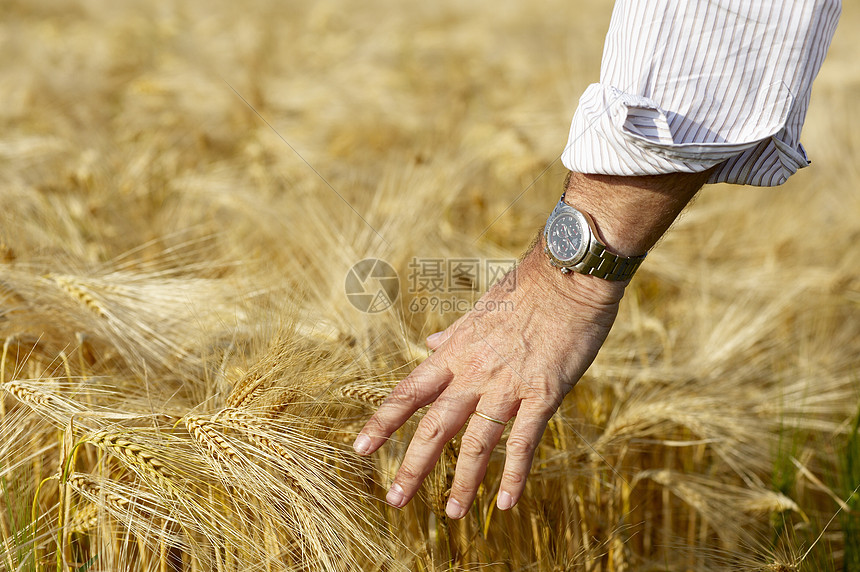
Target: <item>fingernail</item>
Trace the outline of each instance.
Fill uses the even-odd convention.
[[[505,491],[501,491],[498,495],[497,502],[497,507],[501,510],[509,510],[513,505],[513,498],[509,493]]]
[[[403,490],[401,486],[395,483],[391,487],[386,496],[386,501],[391,505],[397,508],[401,508],[404,503],[404,494]]]
[[[370,451],[371,445],[371,439],[367,435],[361,434],[356,439],[353,445],[354,450],[361,455],[366,455]]]
[[[441,341],[444,332],[437,332],[428,336],[426,339],[427,344],[434,344],[440,341]]]
[[[460,503],[453,498],[449,498],[446,508],[446,513],[449,518],[454,519],[458,519],[462,518],[465,514],[465,510],[460,504]]]

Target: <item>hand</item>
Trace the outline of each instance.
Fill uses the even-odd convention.
[[[428,337],[427,346],[437,351],[400,382],[365,426],[353,445],[360,455],[372,454],[421,407],[432,403],[417,428],[386,499],[397,508],[408,503],[437,462],[445,444],[468,422],[461,444],[456,470],[446,511],[450,518],[463,518],[473,502],[494,448],[498,443],[509,420],[515,418],[506,445],[506,462],[496,505],[503,510],[513,507],[522,495],[535,451],[550,418],[593,360],[612,326],[626,284],[573,273],[565,275],[551,265],[538,246],[513,271],[515,288],[507,286],[511,275],[488,291],[472,310],[443,332]],[[476,410],[503,423],[498,423],[474,414]]]
[[[514,271],[515,288],[506,290],[504,280],[484,295],[474,309],[443,332],[428,337],[428,347],[438,350],[400,382],[361,431],[353,446],[360,455],[372,454],[422,406],[433,404],[419,423],[387,498],[388,503],[401,508],[412,498],[437,461],[445,444],[466,424],[446,513],[452,518],[463,518],[474,500],[492,452],[503,434],[505,424],[516,416],[506,444],[507,457],[496,506],[503,510],[511,508],[522,495],[535,451],[548,422],[564,398],[591,364],[614,322],[626,284],[574,273],[566,275],[550,265],[540,247],[535,247]],[[593,216],[601,242],[610,246],[611,251],[626,257],[649,251],[710,176],[710,171],[633,177],[571,173],[565,184],[567,203]],[[471,416],[477,411],[490,418]]]

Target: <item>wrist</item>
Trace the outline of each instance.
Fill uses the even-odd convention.
[[[542,297],[552,297],[564,302],[585,303],[590,306],[601,307],[616,305],[623,296],[626,287],[629,281],[609,281],[593,276],[574,272],[567,274],[562,273],[559,268],[552,265],[544,250],[546,245],[542,231],[538,239],[524,257],[519,265],[519,270],[535,281],[541,292]]]

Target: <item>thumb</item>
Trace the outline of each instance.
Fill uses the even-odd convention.
[[[438,349],[445,341],[452,336],[461,323],[463,318],[461,317],[444,330],[430,335],[426,338],[426,344],[429,350],[434,351]]]

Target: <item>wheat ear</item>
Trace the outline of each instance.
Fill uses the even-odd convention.
[[[86,441],[123,460],[127,465],[138,473],[150,479],[166,490],[174,494],[178,493],[176,486],[173,481],[173,477],[167,470],[163,462],[151,451],[127,438],[123,434],[104,432],[95,435]]]
[[[16,380],[3,383],[3,389],[15,397],[21,402],[29,405],[35,409],[38,407],[49,407],[54,404],[50,395],[33,389]]]
[[[260,430],[265,425],[262,421],[252,415],[236,409],[226,409],[219,414],[219,418],[222,419],[224,424],[239,430],[248,438],[257,444],[266,449],[270,450],[285,461],[288,466],[298,463],[295,455],[282,445],[266,437]]]
[[[266,383],[269,381],[259,374],[255,374],[252,380],[242,380],[237,384],[237,388],[228,396],[226,402],[229,407],[241,407],[246,406],[262,393]]]
[[[195,440],[206,447],[213,457],[237,464],[241,464],[239,452],[227,442],[217,429],[212,420],[196,416],[187,416],[184,421],[187,429]]]
[[[378,408],[388,396],[394,386],[392,383],[379,383],[357,382],[344,385],[339,388],[339,393],[343,396]]]
[[[70,533],[85,533],[97,526],[99,517],[99,506],[93,502],[89,502],[78,510],[75,513],[69,522],[68,529]],[[78,493],[84,496],[81,489],[76,489],[73,487]]]
[[[115,511],[124,512],[128,510],[129,501],[118,494],[103,490],[101,486],[89,475],[84,473],[71,473],[67,479],[67,483],[77,492],[82,496],[94,503],[102,503],[107,507]],[[96,504],[91,504],[82,511],[78,511],[74,523],[88,523],[97,517],[98,508]]]
[[[109,317],[108,313],[98,300],[91,294],[88,288],[79,284],[73,277],[69,276],[51,275],[50,277],[57,286],[64,292],[72,298],[76,300],[98,316],[105,319]]]

